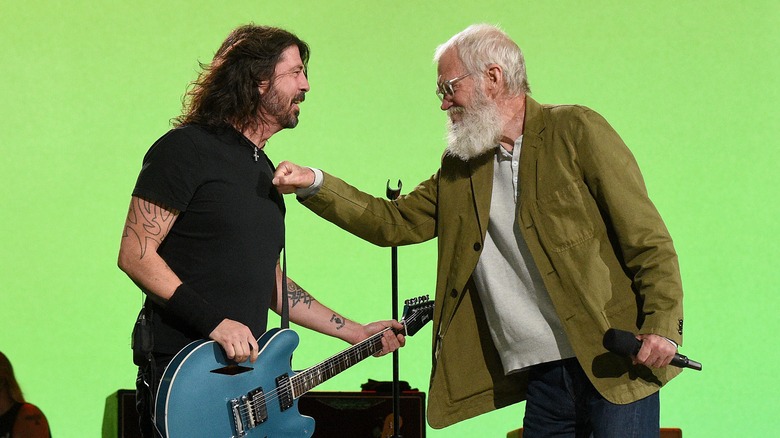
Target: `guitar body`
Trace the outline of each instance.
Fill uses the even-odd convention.
[[[299,342],[299,337],[294,331],[287,329],[272,329],[258,339],[260,350],[258,358],[254,364],[248,361],[237,365],[226,357],[221,347],[215,341],[194,341],[177,354],[164,372],[155,402],[155,424],[165,438],[190,437],[224,438],[239,437],[257,438],[270,437],[310,437],[314,430],[314,419],[299,414],[297,401],[289,391],[289,380],[294,374],[290,367],[292,355]],[[248,403],[240,397],[255,393],[254,403]],[[252,412],[252,406],[259,406],[266,416]]]
[[[254,364],[248,361],[237,364],[227,358],[217,342],[204,340],[192,342],[178,353],[164,371],[155,401],[155,425],[164,438],[278,438],[307,438],[313,435],[315,422],[313,418],[299,415],[297,398],[311,389],[355,364],[381,351],[383,333],[388,331],[401,332],[388,327],[315,366],[295,373],[291,370],[292,355],[299,342],[299,336],[292,330],[274,328],[258,338],[259,356]],[[433,304],[426,296],[406,301],[403,322],[405,336],[412,336],[433,317]],[[393,426],[390,418],[390,433]]]

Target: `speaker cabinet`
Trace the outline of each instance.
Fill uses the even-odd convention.
[[[298,407],[301,414],[313,417],[316,422],[313,438],[327,438],[347,436],[353,438],[391,438],[393,434],[393,399],[391,394],[368,391],[350,392],[320,392],[312,391],[298,398]],[[102,438],[140,438],[134,390],[119,390],[106,398],[102,430]],[[400,397],[400,424],[399,434],[404,438],[425,438],[425,393],[416,391],[403,391]]]
[[[313,417],[316,422],[313,438],[347,437],[364,438],[389,438],[393,436],[393,398],[390,394],[367,391],[353,392],[320,392],[312,391],[298,398],[298,407],[301,414]],[[400,398],[400,427],[398,433],[404,438],[425,438],[425,393],[416,391],[402,391]]]
[[[139,427],[139,419],[135,404],[135,390],[119,390],[106,398],[102,429],[102,438],[141,438]]]

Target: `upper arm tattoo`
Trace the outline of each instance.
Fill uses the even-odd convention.
[[[167,209],[144,199],[133,197],[131,201],[123,234],[123,239],[134,239],[140,248],[140,258],[144,257],[150,245],[154,245],[155,248],[160,245],[172,226],[179,212],[174,209]]]

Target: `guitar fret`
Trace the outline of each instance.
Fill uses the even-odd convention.
[[[301,372],[291,379],[292,388],[295,390],[294,398],[296,398],[366,358],[381,351],[382,347],[381,340],[385,331],[394,329],[387,328],[344,351],[325,360],[320,364]]]
[[[381,351],[381,338],[384,331],[382,331],[347,350],[327,359],[320,364],[298,374],[291,378],[291,385],[294,392],[293,397],[296,398],[307,392],[316,386],[326,381],[361,361],[369,356]]]

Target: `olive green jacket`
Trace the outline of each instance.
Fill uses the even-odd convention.
[[[682,344],[682,289],[676,253],[666,227],[649,198],[635,159],[620,138],[600,115],[582,106],[544,106],[527,97],[524,134],[520,159],[518,223],[579,362],[598,391],[611,402],[625,404],[652,394],[681,371],[670,367],[653,370],[643,366],[633,366],[630,359],[609,353],[601,346],[604,332],[611,327],[638,333],[655,333]],[[413,244],[438,237],[438,259],[432,366],[427,421],[436,429],[525,399],[527,372],[518,372],[505,377],[472,277],[485,239],[490,209],[494,156],[491,152],[467,162],[445,154],[439,172],[394,202],[372,197],[327,174],[318,193],[302,202],[314,212],[363,239],[382,246]]]

